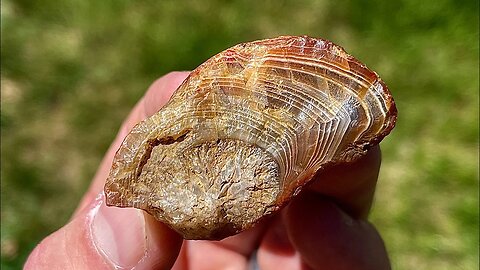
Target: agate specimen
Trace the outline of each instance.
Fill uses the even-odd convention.
[[[139,208],[146,211],[178,232],[186,239],[221,239],[251,227],[261,219],[277,211],[294,196],[299,193],[304,185],[320,170],[333,164],[351,162],[365,154],[370,147],[380,142],[394,127],[397,113],[391,94],[378,75],[330,41],[304,36],[284,36],[276,38],[239,44],[216,55],[196,68],[174,93],[167,105],[154,115],[135,126],[116,153],[111,171],[105,185],[106,203],[110,206]]]

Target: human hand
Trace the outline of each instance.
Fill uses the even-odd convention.
[[[69,223],[43,240],[30,255],[24,269],[107,269],[115,267],[119,269],[170,269],[173,264],[173,269],[248,269],[253,252],[257,251],[256,260],[261,269],[390,269],[388,257],[382,240],[375,229],[366,219],[372,201],[380,164],[380,151],[378,147],[371,149],[368,154],[352,164],[331,167],[317,176],[313,184],[276,216],[259,224],[254,228],[220,241],[183,241],[179,235],[141,210],[105,207],[103,189],[115,153],[124,138],[136,123],[152,115],[167,102],[172,93],[187,76],[189,72],[176,72],[165,75],[154,83],[128,116],[104,158],[91,185]]]

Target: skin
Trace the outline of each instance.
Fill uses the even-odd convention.
[[[111,269],[115,265],[120,269],[230,269],[249,269],[251,256],[256,252],[256,261],[261,269],[390,269],[390,264],[384,244],[375,227],[366,220],[372,202],[381,161],[380,150],[378,146],[371,149],[368,154],[351,164],[332,167],[317,175],[311,185],[278,214],[266,220],[249,230],[221,241],[187,241],[166,226],[139,210],[105,207],[102,192],[115,152],[124,138],[136,123],[152,115],[164,105],[173,92],[189,74],[188,72],[172,72],[155,81],[124,122],[117,136],[105,156],[89,188],[71,219],[66,225],[43,240],[31,253],[25,265],[25,269]],[[112,224],[113,235],[97,229],[98,219],[101,224]],[[127,221],[136,219],[141,221],[125,226],[117,225],[117,220]],[[125,243],[116,239],[125,238]]]

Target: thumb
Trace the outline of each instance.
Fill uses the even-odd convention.
[[[88,207],[86,207],[66,225],[46,238],[36,247],[27,260],[24,269],[133,269],[170,269],[175,261],[180,249],[182,241],[181,237],[163,224],[154,220],[151,216],[136,209],[122,209],[105,206],[104,194],[100,194]]]

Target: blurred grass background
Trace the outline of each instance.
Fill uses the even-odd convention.
[[[2,0],[1,5],[1,162],[1,269],[19,269],[32,249],[43,238],[66,222],[86,189],[105,151],[113,139],[122,120],[151,83],[161,75],[174,70],[191,70],[212,55],[236,43],[287,34],[296,35],[304,34],[331,39],[381,75],[392,91],[398,105],[399,119],[396,129],[382,144],[384,157],[376,200],[371,219],[383,235],[395,269],[478,269],[479,233],[478,159],[479,139],[479,1],[432,0],[372,1],[219,1],[138,1],[116,0],[88,1],[83,0],[53,1]]]

